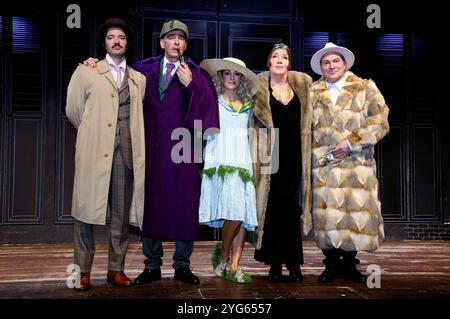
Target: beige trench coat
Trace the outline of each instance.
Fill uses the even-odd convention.
[[[77,130],[75,161],[75,171],[71,215],[76,219],[86,223],[104,225],[106,220],[115,136],[118,114],[119,98],[114,79],[106,61],[102,59],[94,69],[80,64],[73,74],[68,87],[66,113],[69,120]],[[143,100],[145,92],[146,79],[143,75],[127,66],[130,95],[130,127],[132,143],[134,181],[132,202],[130,212],[130,224],[142,228],[143,220],[144,192],[145,160],[145,141],[143,117]]]

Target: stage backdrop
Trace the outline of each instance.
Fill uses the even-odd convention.
[[[187,54],[198,62],[206,58],[233,56],[242,59],[255,72],[265,71],[267,54],[274,43],[283,41],[292,47],[293,69],[305,71],[317,80],[309,65],[311,55],[329,40],[349,48],[356,54],[355,74],[375,80],[390,108],[390,133],[376,148],[381,201],[388,239],[450,239],[450,205],[449,151],[450,131],[444,117],[442,95],[447,82],[439,70],[446,56],[440,57],[438,34],[443,33],[439,24],[444,11],[437,4],[395,7],[391,4],[378,1],[378,11],[368,6],[372,1],[210,0],[181,1],[169,0],[147,0],[125,1],[122,6],[110,5],[105,1],[71,1],[56,5],[12,3],[12,7],[0,12],[0,243],[57,242],[72,241],[72,219],[70,215],[74,162],[75,133],[64,112],[67,86],[71,75],[78,63],[90,56],[97,56],[96,29],[107,17],[120,16],[130,21],[136,32],[132,58],[136,60],[160,54],[159,33],[162,23],[169,18],[178,18],[189,25],[190,34]],[[79,27],[69,28],[66,20],[76,12],[80,13]],[[215,239],[218,234],[202,226],[201,239]],[[99,228],[97,237],[105,239],[105,231]],[[72,3],[76,4],[80,11],[67,6]],[[371,28],[376,21],[381,28]]]

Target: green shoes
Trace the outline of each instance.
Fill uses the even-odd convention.
[[[219,242],[214,246],[211,258],[212,265],[214,270],[216,269],[221,262],[222,258],[222,253],[221,251],[223,247],[223,242]]]
[[[251,283],[251,276],[243,271],[240,267],[236,270],[231,272],[229,271],[228,270],[225,279],[227,279],[234,282],[244,284]]]
[[[228,263],[226,262],[221,262],[214,270],[215,274],[220,277],[224,279],[226,279],[227,273],[227,269]]]
[[[218,242],[214,247],[212,254],[211,260],[214,271],[216,275],[222,278],[226,279],[227,273],[227,265],[228,265],[227,261],[222,261],[222,254],[223,242]]]
[[[214,246],[212,254],[211,260],[214,271],[216,275],[224,279],[230,280],[230,281],[238,283],[246,284],[251,282],[251,278],[249,274],[245,273],[240,267],[234,271],[230,271],[228,263],[226,261],[222,261],[222,254],[223,242],[219,242]]]

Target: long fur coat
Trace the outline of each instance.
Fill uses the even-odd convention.
[[[255,232],[257,237],[256,244],[257,251],[261,248],[264,230],[265,216],[270,188],[270,183],[272,167],[272,147],[274,139],[274,129],[270,104],[270,96],[268,88],[269,71],[257,75],[261,81],[261,89],[256,96],[251,125],[255,130],[256,141],[251,142],[252,153],[257,155],[253,165],[256,182],[257,208],[258,220],[258,227]],[[312,81],[310,76],[302,72],[288,71],[288,81],[293,90],[300,100],[301,104],[301,143],[302,168],[302,204],[301,227],[304,234],[308,234],[312,227],[311,208],[311,135],[312,109],[309,92]]]
[[[360,78],[348,70],[344,75],[344,84],[335,105],[332,101],[323,77],[311,85],[311,96],[313,111],[312,169],[313,181],[313,218],[317,245],[322,249],[338,248],[347,251],[372,251],[378,248],[384,237],[383,220],[381,214],[381,206],[378,196],[378,181],[376,175],[376,162],[374,156],[374,145],[384,137],[389,131],[388,117],[389,110],[383,97],[373,81]],[[350,156],[334,165],[320,165],[321,160],[330,148],[346,138],[353,146]]]

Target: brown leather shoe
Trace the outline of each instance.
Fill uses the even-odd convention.
[[[122,287],[128,287],[132,285],[132,281],[127,277],[123,271],[108,271],[107,276],[107,282],[112,283],[117,286]]]
[[[74,289],[74,290],[79,291],[87,291],[90,287],[90,272],[85,272],[87,273],[81,273],[80,284],[80,286],[79,287],[75,286]]]

